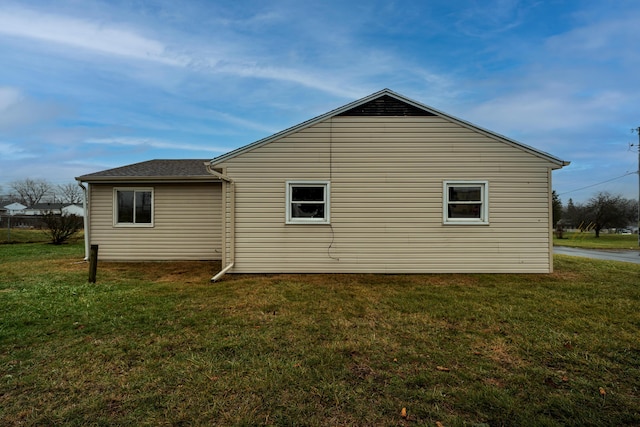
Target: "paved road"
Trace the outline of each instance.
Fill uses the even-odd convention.
[[[640,251],[624,250],[597,250],[554,246],[554,254],[569,255],[574,256],[616,261],[628,262],[640,264]]]

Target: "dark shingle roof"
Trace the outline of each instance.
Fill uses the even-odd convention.
[[[28,209],[41,210],[53,210],[57,209],[57,210],[61,209],[64,205],[62,203],[46,202],[42,202],[40,203],[35,204],[32,206],[28,207]]]
[[[208,173],[204,164],[211,159],[182,159],[180,160],[151,160],[93,173],[84,175],[76,178],[76,180],[89,182],[96,181],[117,181],[156,180],[203,180],[216,181],[219,179]]]

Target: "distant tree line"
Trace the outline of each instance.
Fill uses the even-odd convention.
[[[638,209],[638,204],[637,200],[624,198],[620,195],[615,195],[608,192],[601,192],[596,194],[585,203],[576,203],[570,198],[564,207],[562,203],[555,190],[552,197],[553,213],[553,222],[558,227],[579,229],[583,231],[594,231],[597,238],[601,231],[607,229],[622,229],[627,227],[631,224],[637,223]]]
[[[17,180],[8,184],[9,192],[6,196],[11,201],[20,203],[28,207],[33,206],[41,202],[53,202],[71,204],[77,204],[82,202],[82,189],[75,183],[70,183],[59,185],[55,185],[44,179],[39,179],[25,178],[27,179]]]

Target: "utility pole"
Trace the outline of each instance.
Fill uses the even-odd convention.
[[[637,128],[633,130],[637,133],[638,133],[639,142],[636,147],[636,148],[638,152],[638,172],[637,170],[638,176],[638,215],[637,220],[638,242],[638,246],[640,246],[640,127]]]

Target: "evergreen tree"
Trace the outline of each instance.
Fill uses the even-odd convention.
[[[561,200],[555,190],[553,190],[552,193],[552,215],[553,225],[556,225],[562,218],[563,206]]]

